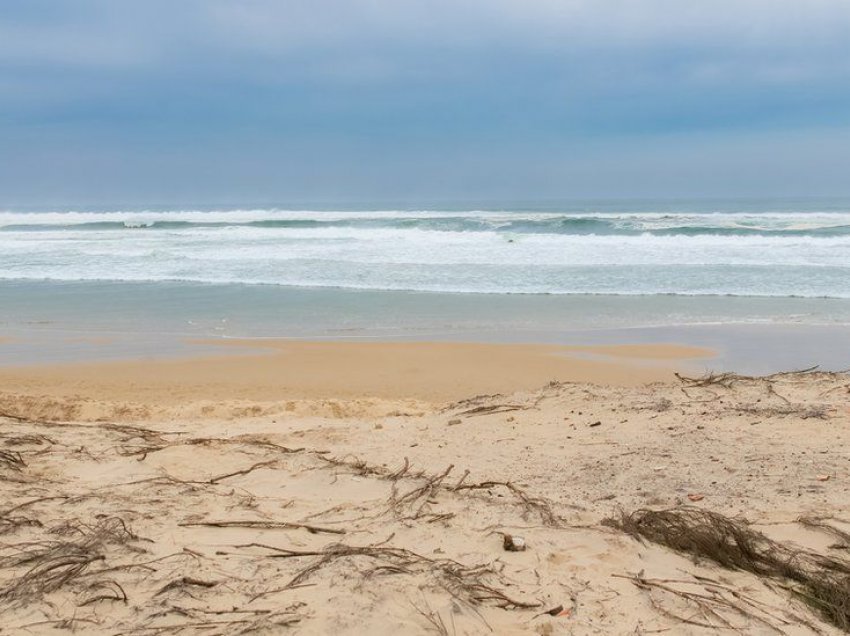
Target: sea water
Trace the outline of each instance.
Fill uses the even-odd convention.
[[[679,329],[691,329],[679,339],[713,343],[713,326],[748,325],[756,329],[746,339],[794,326],[816,329],[817,337],[795,330],[801,353],[814,342],[840,367],[850,333],[850,201],[816,201],[634,202],[587,202],[544,205],[432,206],[427,209],[379,209],[375,206],[343,209],[288,209],[283,207],[38,210],[0,210],[0,326],[5,334],[31,330],[187,336],[460,339],[562,342],[597,341],[602,331],[633,330],[623,340],[672,340]]]
[[[347,289],[499,294],[724,295],[758,297],[850,298],[850,208],[758,209],[742,204],[739,211],[725,207],[707,213],[684,205],[682,210],[588,210],[449,210],[301,211],[276,209],[123,211],[0,212],[0,279],[19,280],[160,282],[171,281]]]

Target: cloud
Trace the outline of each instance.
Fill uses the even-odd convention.
[[[414,49],[439,50],[445,48],[466,51],[499,47],[551,50],[588,49],[595,52],[615,49],[720,46],[740,51],[792,50],[812,54],[835,47],[847,47],[846,34],[850,26],[850,4],[843,0],[810,0],[805,3],[770,0],[714,0],[710,2],[684,2],[677,0],[368,0],[184,0],[178,2],[151,0],[141,3],[111,0],[78,0],[74,1],[8,0],[0,27],[0,58],[7,61],[60,62],[83,65],[151,63],[166,58],[178,64],[181,58],[194,59],[194,53],[223,57],[235,53],[282,56],[326,50],[350,51],[354,48],[407,51]]]
[[[251,171],[328,188],[334,177],[345,184],[369,162],[369,175],[394,174],[398,181],[449,182],[452,175],[436,178],[444,161],[461,157],[465,172],[489,165],[517,189],[534,190],[534,174],[547,174],[551,165],[569,166],[574,175],[583,172],[574,150],[590,143],[641,164],[633,143],[660,148],[661,138],[688,144],[708,134],[731,147],[736,135],[772,134],[800,152],[815,153],[816,144],[787,141],[806,131],[819,140],[823,129],[850,129],[850,3],[845,0],[711,0],[338,0],[5,0],[0,23],[0,161],[33,156],[29,170],[54,170],[57,192],[71,147],[79,158],[73,177],[83,185],[106,166],[135,166],[117,180],[127,186],[133,175],[152,189],[179,173],[193,174],[193,158],[211,174],[210,157],[248,184]],[[16,183],[0,174],[0,196],[12,186],[38,190],[19,170]],[[624,163],[605,158],[595,165],[614,174]],[[166,176],[165,161],[159,156],[181,157]],[[288,153],[314,158],[306,167]],[[252,162],[237,155],[252,152],[264,158]],[[665,157],[660,152],[652,159],[661,171]],[[805,167],[805,157],[787,163]]]

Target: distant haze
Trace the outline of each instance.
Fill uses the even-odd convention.
[[[402,201],[657,197],[847,196],[850,188],[850,1],[716,0],[707,3],[676,0],[180,0],[5,0],[0,9],[0,208],[180,202]]]

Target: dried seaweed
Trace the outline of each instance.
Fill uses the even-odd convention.
[[[514,483],[507,481],[485,481],[480,483],[466,484],[459,483],[451,489],[455,492],[466,490],[489,490],[500,487],[506,489],[513,494],[523,507],[526,513],[533,513],[539,516],[544,525],[555,528],[563,526],[563,519],[556,514],[552,508],[553,502],[541,497],[532,496]]]
[[[829,546],[835,549],[846,549],[850,548],[850,533],[847,532],[827,522],[823,518],[802,517],[798,519],[798,523],[807,527],[825,532],[839,539],[842,543]]]
[[[426,478],[425,483],[399,496],[395,481],[389,499],[390,509],[400,518],[420,519],[423,515],[425,506],[452,470],[454,465],[449,465],[442,473]],[[405,510],[411,511],[408,515],[403,514]]]
[[[699,377],[690,377],[675,373],[675,375],[685,387],[701,387],[718,386],[731,389],[734,384],[745,381],[762,381],[770,383],[780,378],[818,373],[832,377],[840,374],[840,372],[818,372],[819,366],[817,365],[803,369],[779,372],[762,376],[751,376],[730,372],[709,372]]]
[[[514,599],[498,588],[501,578],[493,568],[487,565],[467,566],[451,559],[432,559],[406,549],[373,545],[369,546],[351,546],[337,543],[329,545],[317,551],[293,550],[252,543],[252,547],[260,547],[273,551],[268,556],[273,558],[320,557],[301,570],[282,589],[269,591],[263,595],[301,586],[314,574],[340,559],[349,559],[360,557],[376,561],[377,565],[361,572],[365,577],[377,574],[427,574],[433,577],[438,585],[454,596],[475,604],[491,604],[506,609],[524,609],[538,607],[539,603]]]
[[[708,559],[726,568],[748,571],[759,576],[789,581],[794,594],[820,613],[826,620],[846,631],[850,631],[850,562],[830,556],[796,548],[770,539],[763,534],[750,528],[745,521],[733,519],[712,511],[687,506],[681,508],[658,511],[643,509],[604,522],[635,537],[663,545],[698,558]]]
[[[0,569],[27,567],[25,571],[0,590],[0,598],[6,600],[31,601],[60,588],[79,577],[94,563],[105,559],[105,552],[108,546],[125,544],[137,538],[119,517],[107,517],[92,525],[76,525],[73,539],[46,541],[10,546],[11,553],[0,556]],[[58,528],[58,534],[70,534],[67,527]]]
[[[27,466],[20,452],[0,449],[0,469],[7,469],[16,472],[20,472]]]
[[[678,622],[711,629],[727,629],[742,632],[757,623],[779,634],[786,634],[783,628],[793,625],[805,624],[816,632],[820,631],[811,623],[787,609],[772,606],[757,600],[740,590],[702,577],[697,577],[693,580],[648,578],[641,572],[635,575],[612,575],[631,581],[636,587],[647,592],[651,604],[661,614]],[[684,607],[679,611],[671,601],[678,601]],[[688,615],[679,612],[688,610]]]
[[[485,491],[489,493],[495,488],[506,488],[523,508],[524,515],[533,514],[539,516],[544,525],[551,527],[562,527],[563,519],[554,512],[554,502],[541,497],[532,496],[513,482],[488,480],[476,483],[464,483],[471,471],[466,470],[455,485],[449,485],[445,483],[454,466],[450,465],[441,473],[429,476],[422,471],[411,471],[410,461],[405,457],[402,466],[395,470],[373,465],[359,459],[340,458],[319,456],[324,461],[335,466],[346,466],[362,476],[374,476],[395,482],[389,498],[389,510],[401,518],[418,519],[427,517],[430,521],[448,517],[444,514],[430,513],[425,512],[425,506],[432,502],[431,498],[441,492],[458,493],[476,491]],[[403,494],[399,494],[399,489],[396,483],[404,479],[425,481],[421,484]]]

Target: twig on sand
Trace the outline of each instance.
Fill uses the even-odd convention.
[[[376,466],[359,459],[340,458],[320,456],[322,460],[332,465],[348,467],[365,476],[374,476],[394,482],[389,501],[390,511],[403,516],[402,510],[406,508],[413,511],[405,518],[416,519],[427,517],[434,521],[434,513],[425,513],[425,505],[431,502],[431,498],[440,492],[459,493],[466,491],[489,491],[501,487],[507,489],[523,507],[525,514],[532,513],[539,515],[544,524],[550,527],[561,527],[563,520],[553,511],[553,502],[541,497],[534,497],[512,482],[492,480],[475,483],[465,483],[471,471],[467,470],[454,485],[448,485],[444,482],[455,467],[451,464],[441,473],[429,476],[422,471],[411,471],[410,461],[405,457],[402,466],[394,471],[381,466]],[[426,480],[424,483],[399,496],[396,483],[404,479]],[[446,518],[445,514],[437,517]]]
[[[219,581],[207,581],[185,576],[183,576],[167,584],[154,594],[154,596],[158,596],[168,591],[175,589],[183,589],[189,587],[211,588],[217,586]]]
[[[785,610],[767,605],[731,587],[702,580],[661,579],[645,577],[642,571],[635,575],[625,575],[613,574],[614,578],[622,578],[630,581],[637,587],[647,592],[652,605],[660,613],[676,621],[691,625],[713,629],[727,629],[738,631],[748,628],[752,620],[780,634],[785,633],[782,627],[809,622]],[[663,603],[653,592],[661,592],[669,596],[681,599],[687,609],[696,611],[687,616],[680,613]],[[782,612],[787,616],[779,616]]]
[[[346,530],[342,529],[317,526],[295,522],[277,521],[249,520],[217,520],[213,521],[184,522],[177,524],[182,527],[201,527],[234,528],[277,529],[304,529],[313,534],[321,533],[338,534],[345,534]]]
[[[185,631],[193,630],[193,633],[210,633],[210,630],[216,630],[211,633],[237,635],[261,632],[268,633],[272,628],[292,625],[302,621],[301,617],[290,613],[282,612],[278,613],[261,614],[252,619],[246,618],[240,618],[232,620],[202,620],[135,628],[118,634],[141,634],[150,635],[179,633]]]
[[[269,461],[259,462],[254,464],[248,468],[217,476],[208,480],[208,483],[213,484],[217,483],[222,480],[237,476],[245,475],[257,469],[274,465],[277,461],[271,460]]]
[[[751,376],[730,372],[711,372],[699,377],[692,377],[684,376],[678,373],[673,374],[680,380],[683,385],[690,387],[697,387],[720,386],[724,388],[731,388],[735,383],[743,381],[762,381],[770,383],[778,378],[810,374],[816,372],[820,367],[817,365],[803,369],[780,372],[762,376]],[[834,374],[826,372],[829,376]]]
[[[477,406],[457,413],[458,415],[473,416],[477,416],[510,412],[524,409],[524,405],[510,404],[493,404]]]
[[[552,502],[541,497],[535,497],[530,495],[524,490],[513,483],[508,481],[486,481],[478,483],[464,484],[460,481],[452,490],[456,492],[466,490],[488,490],[499,487],[503,487],[512,493],[521,503],[526,511],[536,513],[542,520],[544,525],[551,527],[560,527],[564,521],[552,510]]]
[[[413,511],[409,518],[413,519],[417,519],[423,516],[423,511],[432,496],[453,469],[454,465],[449,465],[442,473],[426,478],[425,483],[399,496],[394,482],[389,501],[391,510],[401,516],[401,511],[406,508],[412,509],[418,503],[415,511]]]
[[[410,605],[426,620],[430,627],[432,629],[440,636],[449,636],[449,631],[440,613],[435,611],[428,605],[427,601],[424,601],[425,608],[420,607],[412,601],[409,601]]]
[[[406,549],[373,545],[369,546],[351,546],[343,544],[331,544],[319,550],[302,551],[275,547],[262,544],[250,544],[237,547],[259,547],[273,551],[269,558],[294,558],[315,556],[320,558],[301,570],[282,588],[261,593],[257,598],[285,590],[303,586],[312,575],[340,559],[365,558],[378,562],[376,566],[361,573],[365,576],[377,574],[411,574],[428,573],[433,576],[441,587],[453,595],[475,604],[491,603],[505,609],[517,608],[522,609],[538,607],[539,603],[520,600],[510,597],[495,586],[500,578],[496,571],[488,565],[467,566],[450,559],[432,559]],[[496,579],[492,585],[486,579]]]
[[[95,590],[99,589],[104,591],[97,595],[93,596],[78,604],[78,607],[84,607],[102,601],[117,601],[127,603],[128,597],[123,587],[117,582],[113,580],[107,581],[95,584],[91,589]]]

